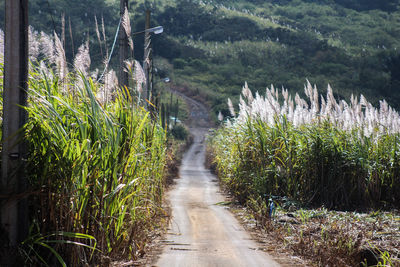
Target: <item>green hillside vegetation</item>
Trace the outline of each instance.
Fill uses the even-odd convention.
[[[206,92],[212,102],[215,110],[221,109],[228,115],[222,96],[237,95],[245,79],[254,90],[264,91],[265,86],[271,83],[279,87],[283,86],[292,92],[301,90],[307,78],[321,88],[325,88],[329,82],[332,86],[338,98],[349,98],[351,93],[364,93],[376,103],[377,98],[391,97],[391,104],[396,105],[397,99],[393,98],[397,89],[393,82],[398,79],[391,73],[390,58],[397,57],[399,15],[397,11],[390,13],[380,10],[358,11],[341,6],[334,3],[295,1],[279,4],[268,2],[258,5],[243,1],[209,1],[202,5],[187,1],[180,1],[177,6],[168,8],[156,18],[164,26],[174,42],[187,46],[173,55],[174,71],[181,79],[182,83],[188,83]],[[161,41],[158,49],[171,51]],[[172,56],[159,50],[160,55],[167,57]],[[192,49],[188,55],[188,48]]]
[[[293,92],[302,90],[306,78],[321,88],[326,88],[328,82],[333,86],[337,98],[349,98],[351,93],[364,93],[375,103],[379,98],[389,97],[392,105],[397,106],[396,94],[398,77],[393,74],[396,64],[390,64],[391,60],[398,57],[397,47],[399,46],[398,11],[394,9],[390,12],[378,9],[358,11],[332,2],[290,1],[253,3],[244,1],[178,1],[177,5],[165,7],[156,12],[157,22],[165,27],[167,33],[156,40],[156,54],[171,60],[174,66],[174,73],[179,79],[180,83],[199,89],[212,104],[215,111],[220,109],[228,116],[224,96],[238,95],[243,82],[247,81],[252,89],[262,91],[271,83],[279,87],[283,86]]]
[[[148,6],[153,12],[152,25],[164,25],[165,32],[153,38],[155,55],[168,60],[174,66],[163,70],[160,75],[173,77],[173,82],[200,94],[212,107],[215,114],[221,109],[224,115],[229,115],[225,102],[226,96],[237,96],[232,100],[235,104],[241,87],[246,80],[252,90],[264,91],[266,86],[273,84],[277,87],[285,87],[291,92],[302,91],[306,78],[322,89],[331,85],[337,98],[348,99],[352,93],[364,93],[375,105],[379,99],[386,98],[392,106],[398,107],[400,83],[399,68],[400,30],[400,20],[399,1],[345,1],[339,0],[307,1],[293,0],[265,1],[253,0],[249,1],[211,0],[197,1],[181,0],[177,1],[130,1],[130,7],[134,32],[144,29],[144,11]],[[91,53],[94,59],[93,63],[98,65],[102,62],[105,52],[101,50],[96,37],[94,15],[100,24],[103,16],[109,48],[117,26],[119,11],[119,1],[114,0],[78,1],[55,1],[36,0],[31,2],[31,24],[38,30],[61,32],[61,14],[65,12],[66,26],[66,47],[71,46],[68,28],[71,19],[74,43],[80,44],[86,38],[91,39]],[[143,36],[139,35],[135,37],[135,57],[139,59],[143,58]],[[68,49],[67,57],[72,58],[72,49]],[[112,62],[115,67],[117,62],[115,57]]]

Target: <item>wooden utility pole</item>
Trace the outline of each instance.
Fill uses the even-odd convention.
[[[130,58],[129,57],[129,47],[128,36],[127,36],[122,24],[120,25],[119,34],[119,60],[120,62],[118,79],[119,77],[119,86],[125,88],[123,87],[128,87],[129,79],[129,75],[125,70],[125,61]],[[126,8],[127,10],[128,8],[128,0],[120,0],[120,15],[121,21],[123,16]]]
[[[19,131],[26,121],[26,111],[19,106],[25,106],[27,101],[28,61],[28,0],[6,0],[5,13],[5,48],[3,106],[3,133],[1,193],[1,227],[6,233],[8,238],[6,246],[11,251],[22,241],[26,238],[28,232],[27,201],[23,196],[27,186],[27,181],[23,166],[27,153],[26,146],[23,140],[24,135],[22,131]]]
[[[153,86],[152,82],[153,78],[152,71],[152,50],[151,37],[151,33],[147,31],[145,31],[144,46],[144,52],[143,67],[145,75],[146,81],[146,88],[144,98],[149,100],[151,103],[153,100]],[[148,8],[146,11],[145,24],[145,30],[151,29],[150,28],[151,12]]]

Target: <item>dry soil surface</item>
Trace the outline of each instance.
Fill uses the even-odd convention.
[[[204,168],[205,154],[205,136],[208,130],[206,123],[207,119],[205,108],[199,103],[191,102],[191,132],[195,139],[189,150],[185,153],[180,170],[180,176],[173,188],[168,194],[172,209],[172,217],[168,232],[163,243],[162,253],[154,265],[159,267],[170,266],[189,266],[193,267],[198,266],[204,267],[211,266],[280,266],[269,255],[259,249],[257,244],[222,203],[225,199],[220,191],[217,178]]]

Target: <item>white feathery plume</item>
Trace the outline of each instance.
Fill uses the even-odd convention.
[[[269,105],[268,106],[271,111],[273,111],[274,114],[272,115],[278,115],[280,113],[278,108],[277,107],[276,102],[279,106],[279,104],[274,98],[274,87],[270,87],[272,88],[270,89],[267,88],[266,93],[266,98],[265,98],[268,102]],[[257,94],[258,96],[258,91]]]
[[[50,62],[48,63],[53,64],[57,63],[55,61],[56,55],[54,43],[51,37],[42,31],[40,34],[40,50],[41,54],[45,56],[45,58]]]
[[[298,93],[296,93],[295,96],[295,102],[296,106],[301,106],[301,99]]]
[[[248,86],[247,82],[246,81],[242,91],[243,96],[249,101],[250,104],[254,99],[251,91]]]
[[[326,102],[327,100],[327,105],[330,105],[331,106],[331,110],[333,109],[337,109],[338,107],[338,103],[337,103],[335,98],[333,94],[333,91],[330,85],[328,83],[327,92],[327,97]]]
[[[128,39],[129,45],[131,49],[132,52],[133,50],[133,41],[131,37],[131,26],[130,22],[129,13],[127,7],[125,7],[124,13],[122,18],[122,22],[121,23],[124,29]]]
[[[347,103],[343,100],[340,100],[342,101],[338,101],[340,102],[338,103],[336,111],[340,114],[343,112],[344,108],[344,103]]]
[[[233,104],[230,98],[228,98],[228,106],[231,116],[234,117],[236,116]]]
[[[97,68],[93,71],[92,71],[90,75],[93,80],[97,80],[99,76],[99,72],[100,72],[98,68]]]
[[[323,96],[321,94],[321,104],[320,113],[322,116],[326,116],[326,102]]]
[[[107,42],[105,29],[104,18],[102,15],[102,32],[104,44],[104,46],[106,53],[105,58],[109,59],[108,58],[108,51]]]
[[[315,93],[311,84],[307,79],[307,84],[304,89],[306,96],[308,96],[311,106],[311,112],[315,115],[318,111],[318,93],[315,97]]]
[[[279,100],[279,93],[277,89],[276,91],[274,87],[272,83],[271,85],[271,93],[274,97],[275,95],[276,100]]]
[[[129,73],[127,74],[132,73],[133,73],[134,68],[134,64],[135,64],[133,60],[125,60],[124,63],[125,64],[124,68],[124,72]]]
[[[124,72],[125,72],[131,75],[133,80],[135,80],[136,82],[134,75],[135,61],[133,60],[125,60],[124,63],[124,69],[123,67]]]
[[[89,41],[86,41],[85,43],[80,46],[74,60],[74,67],[76,71],[81,73],[85,76],[87,76],[88,73],[90,68],[91,60],[89,50]]]
[[[67,77],[68,71],[67,63],[64,49],[62,44],[56,33],[54,32],[55,45],[56,51],[56,57],[55,61],[57,67],[58,75],[59,75],[61,80],[64,81],[65,78]]]
[[[355,130],[365,136],[377,136],[384,133],[400,133],[400,115],[389,106],[385,100],[381,101],[379,109],[375,108],[361,95],[359,104],[356,97],[352,96],[350,104],[343,100],[337,102],[334,97],[332,89],[328,85],[327,101],[322,95],[318,96],[317,86],[305,88],[305,92],[308,96],[311,102],[310,108],[307,101],[303,99],[296,93],[294,102],[285,89],[281,89],[284,100],[282,105],[279,103],[275,88],[267,89],[264,97],[260,96],[257,91],[254,99],[246,83],[240,96],[238,116],[233,120],[236,123],[245,123],[248,117],[257,118],[271,125],[275,124],[275,115],[285,115],[287,119],[297,127],[303,124],[311,124],[323,120],[327,120],[335,126],[347,131],[351,131]],[[318,106],[318,100],[320,96],[321,104]]]
[[[332,99],[334,100],[333,94],[330,87],[328,87],[326,98],[326,102],[325,115],[328,117],[333,117],[333,112],[334,104],[332,100]]]
[[[358,101],[357,102],[357,97],[352,94],[351,95],[351,99],[350,97],[351,101],[351,105],[352,107],[356,106]]]
[[[40,61],[40,63],[39,67],[40,73],[42,73],[48,78],[51,80],[53,80],[53,78],[54,78],[52,73],[48,68],[46,65],[47,64],[43,61]]]
[[[136,90],[140,93],[144,92],[143,91],[143,86],[145,86],[147,82],[145,74],[141,64],[136,60],[134,62],[133,78],[136,82]]]
[[[94,16],[95,22],[95,30],[97,38],[99,42],[101,53],[103,57],[102,46],[102,42],[100,33],[99,28],[99,27],[96,15]]]
[[[32,26],[29,26],[28,30],[29,38],[29,57],[31,62],[32,62],[36,61],[39,55],[40,51],[40,38],[38,33],[34,30]]]
[[[121,22],[127,36],[130,36],[131,34],[131,28],[129,14],[127,7],[125,7],[124,13],[122,18],[122,22]]]
[[[368,102],[362,94],[360,96],[360,105],[366,107],[368,104]]]
[[[316,85],[314,85],[313,93],[314,95],[313,99],[313,103],[315,110],[315,112],[318,112],[319,110],[319,98],[318,91]]]
[[[348,106],[345,106],[345,108],[343,114],[344,114],[343,119],[344,117],[343,124],[343,129],[346,130],[351,130],[351,129],[353,125],[353,120],[351,114],[351,112]]]
[[[287,89],[286,91],[282,86],[282,93],[284,100],[284,101],[288,101],[289,94]]]
[[[104,79],[104,84],[99,90],[96,96],[98,100],[101,104],[106,104],[110,101],[115,89],[118,87],[118,79],[114,70],[111,70],[105,74]]]
[[[61,41],[64,51],[65,49],[65,14],[63,11],[61,18],[61,24],[62,22],[61,31]]]
[[[222,111],[219,111],[218,116],[217,116],[219,121],[223,121],[223,117],[224,118],[221,112]]]
[[[242,94],[239,99],[239,112],[243,112],[246,113],[246,110],[248,107],[242,96]]]
[[[304,87],[304,91],[306,96],[311,100],[312,100],[313,95],[312,90],[312,86],[308,79],[306,79],[306,83],[307,82],[305,86]]]
[[[387,100],[383,100],[379,101],[380,103],[380,109],[381,113],[385,116],[387,116],[389,112],[389,106],[387,102],[385,101]]]
[[[293,121],[294,119],[294,102],[292,98],[290,97],[289,96],[288,105],[288,115],[287,117],[289,121]]]

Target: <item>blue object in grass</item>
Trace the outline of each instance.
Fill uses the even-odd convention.
[[[271,219],[274,214],[275,212],[275,205],[271,197],[269,200],[269,216]]]

